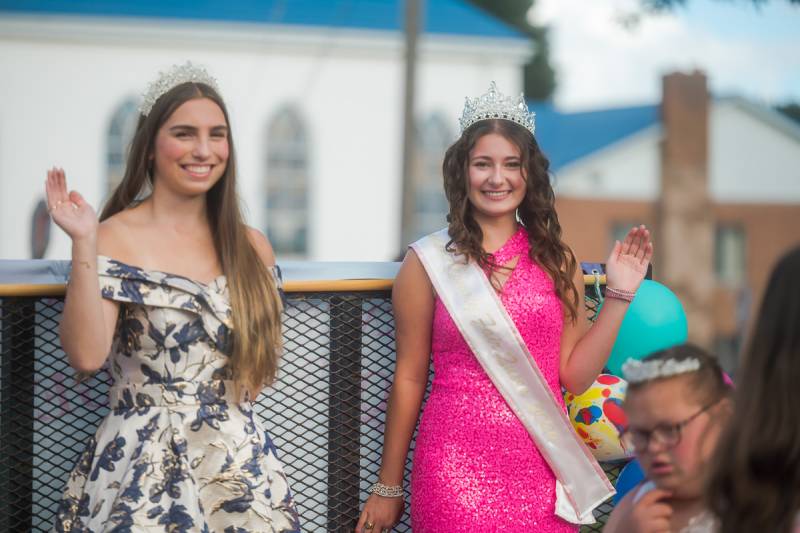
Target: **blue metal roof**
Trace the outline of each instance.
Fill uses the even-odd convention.
[[[552,170],[556,171],[570,163],[608,146],[650,126],[660,124],[660,109],[658,105],[650,105],[570,113],[559,112],[551,104],[529,101],[529,108],[536,113],[536,138],[545,154],[550,161]]]
[[[216,0],[109,0],[0,0],[0,11],[32,14],[190,19],[212,21],[260,23],[398,31],[403,28],[404,12],[404,0],[226,0],[222,2]],[[464,0],[426,0],[425,4],[424,29],[427,33],[524,39],[529,39],[526,35]]]

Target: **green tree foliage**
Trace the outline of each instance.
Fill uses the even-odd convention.
[[[535,0],[468,0],[469,2],[486,11],[526,34],[530,36],[535,46],[535,54],[530,61],[524,68],[524,90],[527,97],[532,99],[541,100],[550,99],[556,87],[556,79],[555,72],[550,62],[547,29],[543,27],[537,27],[531,26],[527,19],[527,14]]]
[[[642,3],[646,8],[658,11],[659,10],[666,10],[685,5],[687,4],[688,0],[641,0]],[[751,3],[757,5],[766,4],[770,0],[724,0],[729,2],[744,3]],[[800,5],[800,0],[785,0],[792,4]]]
[[[640,0],[646,10],[655,11],[661,11],[671,9],[685,5],[690,0]],[[796,103],[789,103],[784,105],[775,106],[775,109],[800,124],[800,104]],[[728,2],[745,3],[751,3],[755,5],[761,5],[765,4],[770,0],[723,0]],[[794,5],[800,6],[800,0],[784,0]]]
[[[790,103],[784,105],[776,106],[777,110],[796,122],[800,123],[800,104],[796,103]]]

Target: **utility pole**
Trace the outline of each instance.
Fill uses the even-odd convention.
[[[412,234],[415,205],[413,170],[416,144],[415,137],[415,91],[417,48],[418,36],[422,25],[421,21],[422,9],[424,0],[405,0],[405,53],[404,100],[403,104],[404,116],[402,175],[402,203],[400,235],[401,239],[400,246],[402,251],[414,237]]]

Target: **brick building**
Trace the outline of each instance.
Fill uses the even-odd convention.
[[[690,339],[715,350],[726,367],[732,371],[748,324],[756,309],[774,261],[789,248],[800,243],[800,127],[772,109],[738,98],[719,98],[708,95],[705,76],[698,72],[672,75],[664,77],[662,104],[565,114],[547,106],[532,104],[537,113],[537,137],[551,160],[560,218],[566,237],[581,260],[605,258],[613,242],[635,223],[644,223],[653,229],[656,248],[654,277],[670,286],[678,294],[688,314]]]

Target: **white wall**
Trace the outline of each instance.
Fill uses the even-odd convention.
[[[713,101],[709,116],[709,190],[712,200],[717,203],[800,203],[800,129],[773,111],[739,99],[719,99]],[[652,126],[564,167],[556,176],[556,192],[567,197],[651,201],[657,200],[660,188],[660,141],[662,133],[660,126]]]
[[[555,176],[555,184],[556,194],[568,197],[602,199],[651,201],[657,197],[660,180],[659,127],[651,127],[605,148],[562,168]]]
[[[710,166],[710,191],[715,201],[734,203],[800,203],[800,128],[779,116],[770,116],[773,112],[737,99],[721,100],[713,107],[710,115],[712,135],[710,142],[711,157]]]
[[[402,50],[399,35],[391,33],[323,30],[317,31],[176,23],[158,28],[135,22],[24,18],[0,22],[0,72],[4,73],[0,99],[0,258],[28,258],[31,211],[42,194],[46,168],[56,165],[65,167],[71,187],[79,190],[97,207],[105,191],[107,129],[114,109],[128,97],[140,94],[159,71],[188,59],[204,65],[217,78],[230,111],[238,156],[239,186],[251,225],[264,230],[264,182],[267,121],[282,104],[295,104],[309,127],[311,181],[310,260],[387,260],[399,251],[400,182],[402,126]],[[454,132],[465,95],[484,93],[493,78],[505,90],[519,92],[527,46],[482,39],[449,39],[438,37],[424,40],[418,82],[418,114],[441,109],[453,121]],[[68,258],[70,242],[61,231],[54,227],[47,258]]]

